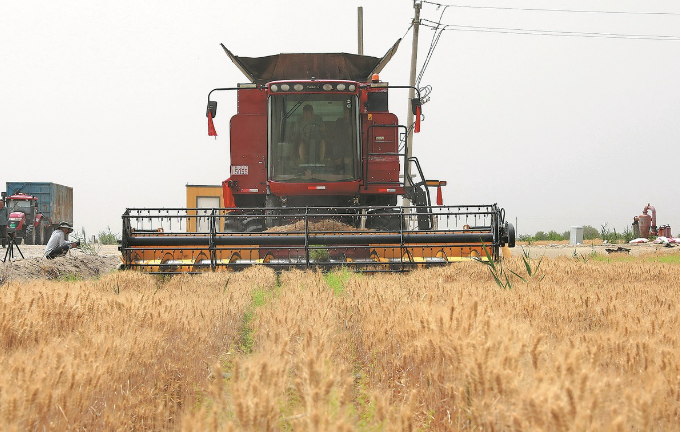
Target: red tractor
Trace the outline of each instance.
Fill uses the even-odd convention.
[[[45,244],[49,238],[48,227],[49,223],[42,213],[38,212],[38,198],[24,193],[17,193],[6,198],[6,203],[9,215],[7,230],[9,235],[13,233],[18,244],[23,240],[24,243],[29,245],[38,244]]]

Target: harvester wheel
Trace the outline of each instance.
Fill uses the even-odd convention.
[[[242,230],[238,222],[231,220],[227,220],[224,225],[224,229],[223,231],[228,233],[235,232],[241,232]]]
[[[264,226],[263,228],[262,224],[253,224],[247,226],[245,231],[248,233],[253,232],[260,232],[264,231]]]
[[[400,231],[402,224],[402,217],[399,212],[394,212],[392,213],[373,213],[370,217],[367,224],[367,228],[376,230],[381,231],[387,231],[391,232]]]
[[[259,232],[264,231],[264,222],[262,218],[248,218],[243,221],[244,227],[244,231],[248,233],[253,232]]]

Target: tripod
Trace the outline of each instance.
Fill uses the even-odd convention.
[[[24,259],[24,256],[15,240],[15,233],[7,233],[8,243],[6,252],[3,261],[2,259],[3,264],[7,259],[9,255],[10,262],[14,257],[14,247],[18,251],[22,259]]]

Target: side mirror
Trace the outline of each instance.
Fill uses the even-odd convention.
[[[417,113],[417,111],[420,112],[420,109],[422,104],[420,99],[418,98],[412,98],[411,101],[412,112],[415,116]]]
[[[208,101],[207,109],[206,113],[206,117],[209,117],[209,112],[211,118],[215,118],[216,117],[217,105],[217,101]]]
[[[422,104],[420,99],[418,98],[412,98],[411,101],[412,107],[412,111],[415,117],[414,133],[420,133],[421,111]]]

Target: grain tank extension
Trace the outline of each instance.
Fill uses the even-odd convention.
[[[192,272],[230,269],[259,263],[276,267],[347,266],[367,271],[400,270],[487,256],[484,247],[495,260],[502,246],[515,246],[514,227],[504,220],[504,211],[495,204],[443,206],[440,193],[447,181],[426,178],[417,157],[409,157],[406,137],[412,131],[419,132],[423,101],[418,88],[410,105],[417,121],[411,125],[400,124],[397,116],[389,111],[388,97],[394,93],[405,99],[410,86],[392,85],[380,79],[378,75],[396,51],[399,41],[382,57],[335,53],[309,54],[282,54],[258,58],[238,57],[222,46],[226,54],[250,81],[231,87],[214,89],[209,93],[207,111],[209,135],[218,136],[214,124],[220,92],[237,92],[237,111],[230,121],[230,156],[229,177],[222,183],[224,208],[204,209],[127,209],[124,215],[121,248],[125,266],[151,272]],[[209,232],[193,232],[198,217]],[[404,197],[410,201],[408,206],[397,205]],[[431,190],[438,192],[435,204],[431,200]]]

